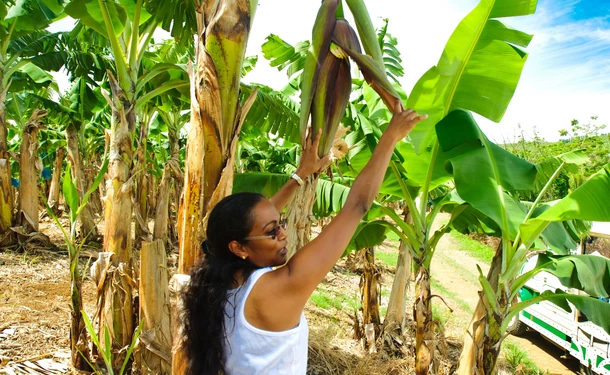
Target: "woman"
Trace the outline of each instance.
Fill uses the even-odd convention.
[[[188,374],[195,375],[224,373],[228,375],[247,374],[306,374],[308,325],[302,309],[312,293],[343,253],[361,220],[377,195],[396,143],[406,136],[417,123],[426,118],[409,109],[404,111],[397,101],[393,117],[366,166],[355,180],[343,208],[315,239],[305,246],[286,262],[287,235],[281,223],[280,213],[296,190],[299,178],[292,179],[269,200],[258,194],[242,193],[226,197],[211,212],[207,229],[207,241],[203,245],[206,256],[202,264],[193,273],[190,285],[185,295],[186,350],[189,359]],[[327,160],[316,157],[320,134],[313,140],[308,136],[300,165],[296,173],[302,180],[319,169]]]

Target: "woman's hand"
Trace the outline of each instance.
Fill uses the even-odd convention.
[[[396,142],[397,142],[406,137],[409,133],[416,125],[418,123],[428,118],[426,114],[418,116],[414,110],[408,109],[403,110],[400,101],[396,100],[394,107],[394,113],[389,125],[384,134],[388,134]]]
[[[328,163],[330,157],[330,153],[322,158],[318,158],[318,147],[322,132],[321,128],[313,140],[311,129],[308,133],[304,146],[299,166],[296,171],[296,174],[303,179],[307,178],[310,175],[317,172]]]

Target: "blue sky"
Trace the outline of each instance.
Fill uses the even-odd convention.
[[[569,128],[572,118],[586,123],[591,116],[598,116],[596,123],[610,125],[610,0],[539,0],[535,15],[500,20],[519,30],[535,35],[527,50],[529,57],[513,99],[502,121],[498,125],[477,115],[477,120],[488,137],[498,142],[515,140],[519,124],[527,137],[533,137],[534,129],[547,140],[556,140],[559,136],[558,129]],[[437,62],[447,40],[457,25],[477,4],[478,0],[428,0],[424,1],[386,0],[367,0],[367,6],[375,25],[381,25],[381,18],[389,18],[389,32],[398,38],[406,75],[402,81],[405,90],[408,94],[419,77]],[[286,76],[268,65],[260,53],[260,46],[268,34],[275,33],[292,44],[310,38],[318,1],[260,0],[246,55],[261,55],[256,69],[246,77],[246,81],[260,82],[279,89],[286,83]],[[71,28],[67,20],[55,28]]]

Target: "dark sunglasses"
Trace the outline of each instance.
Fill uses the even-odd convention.
[[[278,236],[279,238],[280,231],[283,227],[285,230],[285,221],[280,219],[280,223],[269,231],[268,230],[268,235],[252,236],[245,237],[244,240],[251,240],[266,239],[270,239],[275,240]]]

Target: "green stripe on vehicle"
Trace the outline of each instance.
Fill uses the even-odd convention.
[[[525,301],[530,299],[539,295],[539,293],[535,292],[532,291],[526,288],[522,288],[519,290],[521,301]]]
[[[523,311],[523,315],[528,319],[539,325],[554,335],[565,341],[567,341],[567,335],[559,330],[538,318],[534,316],[526,311]],[[574,345],[573,342],[572,345]]]

